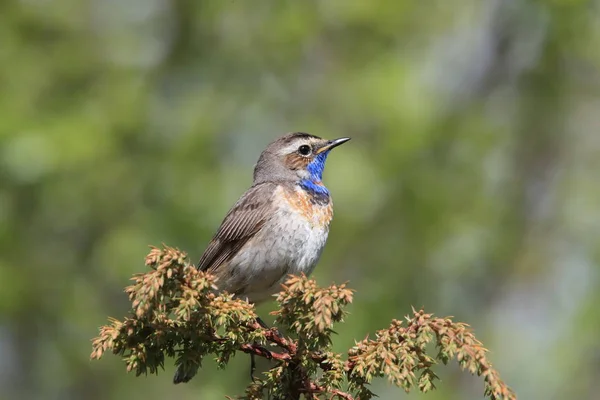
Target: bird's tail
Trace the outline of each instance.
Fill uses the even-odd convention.
[[[173,378],[173,384],[185,383],[189,382],[196,374],[200,366],[196,363],[191,361],[187,361],[179,364]]]

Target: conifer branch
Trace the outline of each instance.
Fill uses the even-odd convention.
[[[158,372],[164,365],[166,357],[175,358],[175,364],[188,380],[196,373],[207,355],[215,356],[219,367],[224,368],[232,356],[239,351],[271,360],[273,366],[258,380],[249,384],[242,399],[291,398],[365,400],[375,396],[368,387],[374,378],[383,377],[408,392],[415,387],[423,393],[434,389],[437,377],[432,368],[440,361],[445,364],[455,358],[463,370],[483,377],[486,396],[493,400],[515,400],[516,396],[504,383],[487,358],[485,349],[466,324],[453,322],[451,318],[438,318],[421,310],[413,310],[413,314],[404,321],[394,320],[388,328],[378,331],[372,339],[366,337],[349,350],[346,357],[331,351],[333,324],[342,322],[346,314],[345,307],[352,302],[352,291],[344,285],[334,285],[324,288],[318,287],[315,281],[303,276],[291,276],[277,297],[278,309],[274,312],[276,325],[290,336],[282,336],[277,329],[265,329],[258,323],[254,306],[229,294],[217,291],[216,278],[198,270],[188,262],[186,254],[176,249],[165,246],[161,249],[153,247],[145,260],[150,272],[133,276],[134,283],[125,289],[132,304],[131,314],[122,321],[110,318],[108,325],[101,327],[99,336],[93,340],[92,359],[99,359],[107,350],[122,357],[128,371],[135,371],[136,375]],[[433,357],[427,353],[427,346],[434,342],[438,352]]]

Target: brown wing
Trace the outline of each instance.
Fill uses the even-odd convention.
[[[277,184],[265,182],[252,187],[241,197],[228,213],[217,232],[200,259],[198,269],[205,271],[213,271],[232,258],[243,245],[259,231],[271,215],[273,204],[273,197]]]

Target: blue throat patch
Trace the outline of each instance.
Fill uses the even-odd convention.
[[[309,165],[308,163],[307,169],[310,174],[310,179],[305,179],[300,182],[300,186],[306,190],[310,193],[320,195],[329,195],[329,192],[327,188],[321,184],[322,177],[325,166],[325,162],[329,153],[329,150],[324,152],[317,155]]]

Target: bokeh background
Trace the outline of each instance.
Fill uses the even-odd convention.
[[[491,360],[522,399],[600,399],[600,97],[600,2],[579,0],[283,1],[213,0],[5,0],[0,3],[0,399],[219,399],[240,393],[248,380],[248,356],[238,355],[228,371],[217,371],[210,362],[190,384],[172,386],[172,362],[162,375],[134,378],[115,355],[90,363],[91,341],[108,316],[123,317],[129,305],[123,291],[131,274],[144,271],[143,260],[150,244],[166,243],[184,249],[196,261],[229,207],[250,184],[253,165],[266,143],[288,131],[304,131],[328,138],[351,136],[353,140],[331,153],[324,178],[334,197],[336,214],[326,249],[315,275],[321,284],[347,281],[357,292],[347,323],[339,327],[335,345],[340,351],[415,307],[470,323],[491,352]],[[436,393],[408,398],[447,399],[482,399],[483,382],[452,367],[439,367],[442,380]],[[402,391],[381,380],[373,386],[382,399],[406,398]]]

